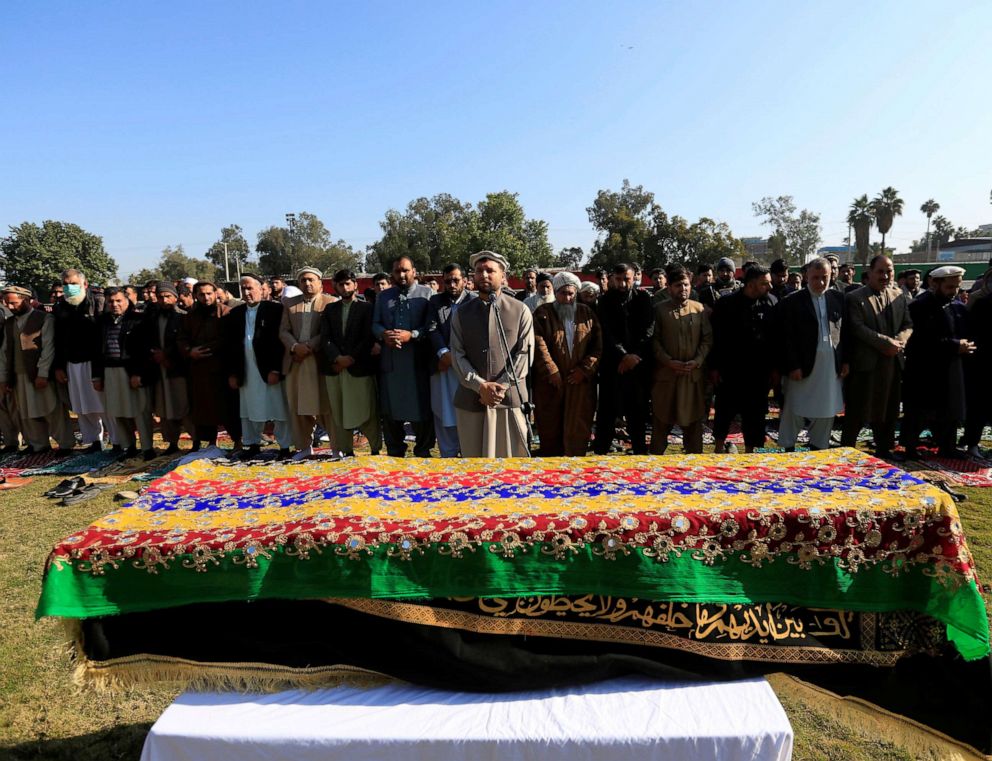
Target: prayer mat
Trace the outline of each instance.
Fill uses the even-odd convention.
[[[0,490],[13,490],[32,483],[33,479],[31,478],[25,478],[0,474]]]
[[[949,482],[958,485],[983,488],[992,488],[992,464],[986,460],[959,460],[934,456],[927,456],[922,461],[925,468],[931,471],[936,471]]]
[[[6,464],[6,467],[13,469],[25,470],[42,468],[71,456],[75,453],[72,449],[66,450],[54,449],[43,452],[35,453],[33,452],[20,455]]]
[[[115,453],[109,450],[92,453],[81,453],[54,461],[44,466],[25,471],[25,475],[79,475],[103,468],[107,465],[119,461],[123,456],[122,452]]]
[[[322,683],[347,665],[438,686],[488,690],[585,680],[619,673],[696,674],[796,669],[890,686],[894,697],[923,689],[915,676],[929,670],[974,685],[980,706],[992,709],[982,670],[990,664],[988,620],[954,502],[945,492],[898,468],[850,448],[824,452],[762,455],[434,460],[376,457],[249,465],[197,460],[153,482],[138,500],[58,543],[47,564],[37,615],[68,618],[77,634],[80,679],[120,686],[141,680],[175,679],[253,689]],[[937,676],[924,690],[939,693]]]

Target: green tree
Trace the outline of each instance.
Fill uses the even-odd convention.
[[[757,202],[752,203],[752,209],[755,216],[763,219],[763,224],[770,226],[778,234],[785,235],[785,259],[793,264],[801,265],[816,253],[821,241],[820,215],[805,209],[798,211],[792,196],[781,196],[777,197],[764,197]]]
[[[734,236],[727,224],[704,216],[691,225],[685,218],[677,215],[669,218],[659,207],[655,214],[653,233],[646,242],[645,268],[678,264],[691,268],[702,263],[714,263],[723,257],[742,258],[746,252],[743,242]]]
[[[359,258],[351,246],[343,240],[333,241],[330,232],[317,216],[308,212],[300,212],[289,227],[272,226],[259,232],[256,245],[260,267],[267,275],[280,275],[292,278],[299,269],[305,266],[312,266],[329,275],[338,269],[347,268],[358,269]]]
[[[528,267],[542,268],[550,266],[554,260],[554,254],[547,236],[548,227],[546,221],[527,218],[516,193],[502,191],[488,194],[479,204],[470,219],[469,230],[469,252],[486,249],[498,252],[506,258],[512,272],[519,272]]]
[[[392,261],[401,256],[409,257],[420,272],[437,272],[450,262],[467,263],[470,245],[469,239],[473,206],[447,194],[439,194],[431,198],[421,197],[410,202],[403,213],[392,209],[386,212],[385,219],[379,223],[384,235],[370,246],[365,264],[366,270],[370,272],[387,269]]]
[[[620,262],[636,263],[645,267],[656,266],[660,264],[649,260],[656,258],[654,250],[646,252],[649,242],[659,225],[658,215],[663,213],[660,206],[655,202],[654,194],[640,186],[632,186],[628,179],[624,179],[620,191],[601,189],[590,207],[586,210],[590,222],[599,234],[592,247],[589,261],[586,265],[587,270],[607,269]],[[667,216],[660,224],[668,223]]]
[[[949,243],[954,234],[955,230],[954,224],[942,215],[937,215],[933,221],[933,233],[939,245],[943,245]]]
[[[247,265],[252,251],[240,225],[233,224],[222,228],[220,239],[209,248],[204,256],[215,265],[217,271],[216,278],[228,280],[237,276],[239,262],[241,271],[248,269]],[[225,265],[229,271],[225,271]]]
[[[776,230],[768,239],[768,247],[769,257],[772,262],[778,259],[786,260],[787,255],[787,241],[785,233],[781,230]]]
[[[104,249],[102,238],[84,230],[78,225],[66,222],[47,220],[40,225],[29,222],[10,227],[10,234],[0,240],[0,267],[7,282],[35,289],[40,294],[46,294],[53,283],[60,280],[61,272],[69,268],[76,268],[85,273],[89,281],[95,284],[102,284],[116,277],[118,269],[115,261]]]
[[[928,258],[929,259],[931,255],[930,234],[931,218],[940,208],[940,204],[933,199],[929,199],[920,206],[920,211],[925,214],[927,219],[926,242],[926,250]]]
[[[142,284],[151,280],[165,280],[173,282],[189,277],[199,280],[214,280],[216,273],[216,267],[206,259],[191,257],[186,255],[183,246],[180,244],[175,246],[167,246],[163,249],[160,259],[155,268],[151,269],[145,268],[131,275],[130,282],[134,284]]]
[[[870,252],[870,231],[875,219],[872,205],[866,193],[855,199],[850,206],[847,218],[848,225],[855,231],[855,242],[860,262],[863,266],[868,263]]]
[[[553,264],[554,267],[570,270],[575,270],[579,268],[582,262],[585,257],[585,253],[582,247],[574,246],[570,247],[563,247],[556,255]]]
[[[885,237],[891,228],[895,217],[902,215],[904,202],[893,187],[889,186],[881,191],[872,202],[871,207],[875,217],[875,224],[882,235],[881,248],[885,251]]]

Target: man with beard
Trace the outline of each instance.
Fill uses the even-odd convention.
[[[656,307],[653,337],[653,345],[656,368],[652,392],[653,426],[651,454],[664,454],[668,444],[668,436],[675,424],[679,425],[683,432],[684,452],[689,453],[702,453],[702,426],[706,415],[703,364],[712,347],[713,337],[709,319],[702,304],[689,298],[691,289],[689,272],[680,267],[674,267],[669,274],[668,287],[669,299]]]
[[[113,419],[119,442],[114,450],[123,449],[125,457],[134,457],[137,453],[136,431],[140,439],[145,461],[156,457],[152,442],[153,430],[151,404],[147,390],[159,369],[146,356],[139,341],[137,356],[130,351],[135,341],[131,338],[138,332],[143,319],[122,289],[108,288],[106,294],[108,311],[98,316],[99,347],[92,364],[92,384],[96,390],[103,393],[107,415]]]
[[[451,336],[452,361],[460,382],[454,401],[460,447],[464,457],[522,457],[530,455],[525,417],[520,407],[527,402],[526,379],[533,355],[533,323],[530,309],[503,290],[508,263],[499,253],[483,250],[472,255],[469,261],[479,297],[467,302],[459,308],[452,319]]]
[[[711,316],[714,344],[709,360],[711,379],[715,389],[714,420],[714,452],[725,452],[725,443],[734,417],[740,413],[745,446],[748,453],[764,445],[769,394],[774,366],[774,330],[772,313],[777,300],[770,294],[771,282],[769,270],[759,266],[753,266],[744,271],[744,287],[717,300]]]
[[[3,446],[0,450],[0,457],[18,451],[20,443],[20,430],[14,394],[0,394],[0,436],[3,442]],[[3,328],[4,324],[13,315],[0,298],[0,358],[5,352],[5,346],[6,332]]]
[[[414,456],[427,458],[434,443],[433,417],[430,407],[429,377],[430,345],[427,334],[429,314],[429,299],[433,295],[428,287],[416,284],[417,273],[411,259],[403,255],[392,262],[393,287],[378,294],[374,308],[373,334],[383,347],[380,359],[380,403],[383,416],[384,437],[389,457],[404,457],[406,452],[404,422],[409,422],[416,438]]]
[[[99,348],[99,329],[96,318],[101,312],[91,294],[85,275],[77,269],[67,269],[62,274],[63,298],[53,306],[55,354],[53,366],[55,379],[59,385],[68,389],[69,407],[76,415],[82,442],[90,453],[101,451],[105,424],[113,444],[117,444],[111,420],[105,417],[103,394],[95,390],[92,381],[92,363]]]
[[[144,311],[141,328],[133,338],[135,349],[132,353],[140,357],[142,349],[157,367],[158,372],[152,374],[150,392],[153,412],[159,419],[162,438],[168,445],[165,455],[178,453],[181,430],[184,426],[191,437],[195,436],[194,428],[189,416],[189,402],[185,359],[181,352],[177,341],[184,313],[177,309],[178,293],[172,282],[160,281],[156,289],[157,301]],[[198,442],[194,441],[193,450],[199,450]]]
[[[539,306],[533,316],[535,351],[533,382],[536,421],[542,456],[585,456],[588,447],[596,404],[595,379],[602,350],[602,334],[598,319],[590,308],[577,302],[577,292],[581,284],[579,278],[570,272],[562,271],[554,276],[555,303]]]
[[[224,365],[227,370],[229,388],[239,393],[239,411],[241,422],[243,450],[237,457],[246,460],[259,456],[263,429],[268,421],[274,421],[274,433],[280,448],[279,459],[284,460],[290,457],[291,434],[282,371],[285,348],[279,337],[283,307],[279,301],[262,301],[262,279],[257,275],[244,273],[239,280],[243,302],[222,319]]]
[[[537,290],[537,281],[538,273],[536,269],[529,268],[523,271],[524,288],[516,293],[516,298],[521,301],[524,301],[531,296],[536,294]]]
[[[633,266],[619,263],[614,269],[610,288],[599,300],[597,310],[603,337],[603,351],[600,366],[598,406],[596,420],[594,451],[601,456],[609,452],[616,432],[616,422],[619,415],[624,415],[634,454],[647,454],[646,435],[646,423],[650,386],[650,368],[653,356],[652,339],[654,313],[650,294],[635,287]]]
[[[0,394],[14,396],[22,433],[26,442],[34,452],[49,451],[50,437],[56,440],[60,449],[72,449],[75,443],[67,408],[50,381],[54,359],[54,318],[42,310],[31,307],[32,292],[26,288],[10,285],[2,290],[5,305],[13,315],[4,322],[4,350],[0,357]]]
[[[795,289],[788,284],[789,274],[789,267],[783,259],[778,259],[771,263],[770,271],[772,287],[770,292],[779,302],[788,294],[795,292]]]
[[[342,269],[334,274],[334,281],[339,300],[327,305],[321,316],[320,333],[327,372],[324,380],[330,405],[333,430],[328,430],[338,450],[347,456],[354,453],[353,430],[360,430],[367,440],[372,454],[378,455],[382,444],[375,381],[376,365],[372,349],[376,346],[372,333],[373,306],[357,298],[357,277],[353,271]]]
[[[837,283],[838,289],[845,293],[858,287],[854,282],[854,277],[855,271],[853,266],[849,263],[844,263],[839,266]]]
[[[914,299],[908,308],[914,329],[905,348],[906,359],[903,380],[904,415],[900,439],[909,457],[916,457],[920,434],[924,425],[929,426],[937,443],[939,456],[962,460],[966,455],[956,448],[956,427],[966,419],[965,379],[963,358],[975,352],[975,344],[965,336],[965,307],[954,301],[965,271],[961,266],[945,265],[930,272],[931,288]]]
[[[264,280],[262,283],[262,294],[263,300],[268,300],[281,302],[286,284],[285,280],[280,275],[275,275],[268,280],[267,284]]]
[[[869,263],[867,285],[845,294],[844,336],[842,340],[850,371],[844,387],[845,411],[841,442],[843,446],[854,447],[861,429],[866,421],[872,426],[877,456],[881,458],[893,458],[894,433],[899,411],[901,383],[905,347],[914,329],[905,294],[892,285],[894,271],[891,259],[883,255],[876,255]]]
[[[459,386],[458,376],[452,367],[452,356],[450,348],[451,320],[456,311],[469,300],[477,298],[476,294],[465,289],[466,281],[461,266],[457,264],[448,264],[443,271],[444,291],[431,297],[430,304],[429,335],[433,352],[430,381],[431,403],[434,419],[434,425],[441,457],[458,457],[460,453],[454,398]]]
[[[183,318],[177,344],[188,363],[191,418],[194,429],[194,442],[205,442],[209,446],[216,444],[219,425],[223,425],[234,443],[234,452],[241,449],[241,429],[237,394],[229,388],[222,357],[222,320],[231,310],[219,301],[216,287],[212,282],[200,281],[192,288],[196,301],[192,310]]]
[[[735,278],[735,272],[736,266],[733,260],[725,256],[718,261],[716,269],[716,278],[711,284],[703,286],[699,291],[700,302],[706,307],[712,310],[719,299],[734,293],[742,288],[742,283]]]
[[[546,273],[541,273],[537,275],[536,284],[536,291],[525,299],[523,303],[525,304],[532,314],[537,308],[543,304],[549,304],[554,302],[554,297],[552,281],[552,277]]]
[[[822,258],[810,262],[807,271],[807,287],[778,303],[777,318],[782,331],[780,349],[785,399],[781,414],[779,444],[787,451],[794,451],[798,434],[808,419],[810,448],[814,450],[828,449],[834,417],[843,409],[843,380],[848,374],[848,366],[843,363],[841,342],[844,298],[840,292],[829,287],[830,262]]]
[[[967,400],[966,407],[967,416],[964,434],[964,443],[971,457],[979,459],[982,455],[979,446],[985,426],[992,423],[992,395],[987,387],[992,376],[992,297],[992,270],[988,270],[977,282],[978,287],[971,292],[966,306],[969,333],[975,344],[975,354],[965,358]]]
[[[305,267],[297,272],[297,281],[301,294],[284,300],[280,337],[286,349],[283,368],[293,441],[296,449],[294,459],[299,460],[312,455],[312,444],[315,427],[318,423],[331,435],[335,428],[323,376],[329,371],[321,346],[320,323],[322,313],[326,306],[336,301],[336,297],[324,294],[322,288],[322,273],[313,267]],[[342,444],[331,437],[331,449],[339,450]]]
[[[924,292],[921,286],[921,272],[917,269],[909,269],[904,272],[904,285],[901,287],[910,302],[914,300]],[[930,276],[933,277],[933,272]]]

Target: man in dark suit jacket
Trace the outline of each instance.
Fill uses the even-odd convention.
[[[913,327],[905,295],[893,284],[893,263],[887,256],[877,255],[869,262],[868,285],[845,294],[844,336],[843,340],[845,360],[851,367],[845,385],[845,416],[842,434],[842,446],[856,447],[858,434],[866,421],[872,426],[877,456],[891,459],[895,428],[900,406],[900,389],[905,347],[912,333]]]
[[[842,380],[847,374],[848,368],[842,361],[841,333],[845,299],[841,292],[830,287],[831,267],[828,259],[820,258],[809,263],[807,271],[807,287],[786,296],[777,306],[777,321],[781,328],[780,362],[785,398],[779,430],[779,444],[788,451],[794,450],[798,433],[809,419],[810,449],[821,450],[829,448],[831,429],[835,417],[843,408]]]
[[[239,391],[240,413],[242,423],[243,459],[251,459],[259,453],[263,428],[268,420],[274,421],[274,432],[280,447],[279,459],[289,459],[292,439],[282,371],[285,348],[279,336],[283,307],[280,302],[262,300],[262,278],[251,274],[243,274],[240,283],[244,303],[236,307],[222,319],[222,333],[224,337],[224,355],[231,388]]]
[[[457,374],[452,368],[452,356],[449,348],[452,316],[459,307],[478,296],[466,288],[466,279],[460,264],[448,264],[443,271],[443,291],[431,297],[430,304],[428,331],[432,349],[430,388],[435,431],[441,457],[458,457],[460,453],[456,416],[453,400],[459,385]]]
[[[653,341],[654,313],[650,293],[634,288],[634,270],[631,265],[619,264],[614,269],[609,290],[599,300],[597,310],[602,330],[603,347],[600,368],[600,385],[594,444],[594,452],[601,455],[609,452],[615,433],[616,419],[621,413],[625,416],[634,454],[647,454],[646,427],[651,380],[651,364],[653,356]]]
[[[323,310],[320,328],[321,342],[326,368],[325,382],[330,403],[335,432],[334,440],[344,455],[353,454],[353,431],[357,429],[365,435],[373,455],[378,455],[381,447],[381,430],[375,384],[376,364],[372,353],[375,342],[372,332],[373,305],[357,298],[357,278],[354,272],[340,269],[334,276],[335,289],[340,300],[329,305]]]

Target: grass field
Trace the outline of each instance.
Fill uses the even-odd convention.
[[[62,478],[38,476],[31,484],[14,491],[0,492],[0,662],[0,759],[70,759],[80,761],[138,758],[147,730],[178,692],[164,687],[135,689],[124,694],[106,695],[73,686],[70,679],[71,664],[60,623],[47,619],[36,623],[33,614],[39,591],[43,564],[50,548],[58,539],[116,508],[112,497],[118,490],[140,488],[136,483],[126,483],[77,506],[61,507],[42,494]],[[881,739],[863,734],[857,723],[842,724],[802,702],[783,695],[782,702],[796,732],[796,761],[843,759],[871,761],[913,758],[907,752]],[[961,489],[969,498],[959,506],[969,543],[982,578],[992,576],[992,489]]]

